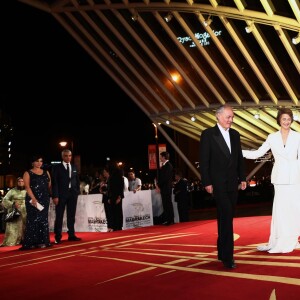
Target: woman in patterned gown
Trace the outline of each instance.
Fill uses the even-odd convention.
[[[25,199],[26,191],[24,186],[24,182],[22,176],[17,179],[17,186],[8,191],[3,200],[3,206],[10,212],[14,204],[19,211],[20,211],[21,215],[18,219],[6,223],[5,233],[3,242],[0,247],[9,246],[15,246],[20,244],[23,238],[25,228],[26,218],[26,214]]]
[[[45,248],[51,246],[50,239],[48,219],[48,215],[50,200],[51,179],[48,171],[42,169],[43,161],[42,156],[35,155],[32,159],[32,168],[24,173],[23,177],[25,185],[26,193],[25,203],[26,205],[27,216],[25,232],[21,250],[26,250],[36,248]],[[43,209],[38,209],[40,203],[43,207]]]

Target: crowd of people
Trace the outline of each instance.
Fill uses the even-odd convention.
[[[50,171],[43,168],[43,159],[42,155],[34,155],[30,161],[30,168],[24,172],[23,177],[18,178],[16,187],[12,189],[6,194],[1,204],[7,213],[15,206],[20,212],[21,216],[15,220],[5,224],[5,232],[4,239],[1,246],[12,246],[21,245],[20,250],[26,250],[51,247],[48,214],[51,198],[55,207],[54,235],[55,239],[54,244],[58,244],[62,243],[62,231],[64,215],[66,211],[68,241],[79,241],[82,239],[77,236],[75,230],[76,212],[78,196],[82,193],[80,189],[81,183],[80,177],[76,167],[72,162],[72,152],[66,148],[61,154],[61,163],[53,165]],[[136,193],[142,189],[142,180],[136,176],[133,170],[129,171],[128,176],[125,176],[123,170],[114,163],[109,163],[96,173],[96,177],[91,181],[91,185],[86,193],[99,193],[103,194],[103,202],[105,210],[107,222],[107,227],[109,232],[122,230],[123,222],[123,216],[122,203],[124,196],[124,192],[131,192]],[[169,152],[160,153],[162,162],[172,167],[164,175],[164,167],[162,167],[160,177],[156,187],[158,192],[162,194],[165,224],[174,224],[174,214],[171,200],[172,192],[172,176],[173,168],[168,160],[169,156]]]
[[[68,171],[73,183],[69,186],[66,182],[59,189],[61,194],[57,198],[58,188],[58,182],[70,181],[68,177],[59,179],[59,176],[64,176],[67,165],[71,163],[72,155],[70,151],[62,152],[62,163],[52,169],[51,174],[42,170],[43,162],[42,158],[37,159],[33,156],[31,164],[32,168],[24,173],[25,181],[31,180],[34,187],[40,185],[34,180],[40,180],[44,177],[39,175],[39,173],[48,175],[43,180],[49,180],[49,197],[51,196],[55,205],[56,214],[55,227],[55,244],[60,244],[62,235],[62,218],[66,209],[68,217],[68,240],[72,241],[81,240],[75,234],[75,218],[78,189],[79,184],[79,194],[90,194],[101,193],[103,196],[103,200],[105,212],[107,218],[108,232],[122,230],[122,215],[121,204],[122,200],[111,200],[112,204],[109,203],[108,186],[109,176],[112,171],[110,164],[97,170],[94,177],[86,179],[89,183],[89,189],[81,190],[82,182],[82,178],[77,173],[75,166],[71,166],[74,172]],[[172,188],[168,190],[167,199],[164,208],[166,212],[170,206],[166,203],[170,197],[174,199],[177,204],[178,214],[180,222],[184,222],[189,221],[189,210],[210,207],[215,205],[215,199],[205,189],[200,179],[188,180],[183,176],[183,171],[174,168],[169,177],[169,186]],[[1,246],[11,246],[18,245],[27,240],[24,235],[26,222],[26,208],[25,201],[26,191],[23,177],[19,177],[15,187],[8,191],[2,201],[2,220],[5,212],[10,212],[13,204],[21,211],[21,217],[15,221],[6,223],[2,222],[1,232],[7,231]],[[128,191],[135,193],[141,190],[157,190],[160,194],[159,186],[152,183],[145,183],[139,178],[131,168],[125,177],[122,169],[114,168],[124,180],[128,175]],[[268,178],[256,179],[256,186],[247,188],[248,193],[244,194],[240,191],[239,198],[241,201],[250,194],[252,198],[256,193],[262,196],[259,198],[267,199],[266,192],[269,190],[272,196],[272,186]],[[45,214],[43,219],[41,214],[37,220],[38,224],[43,227],[44,238],[38,239],[39,242],[26,242],[21,249],[25,249],[50,247],[51,243],[47,239],[48,235],[47,218]],[[28,208],[29,214],[29,229],[35,218],[32,214],[37,214],[37,209],[32,207],[39,201],[35,202],[34,196],[30,197],[31,202]],[[174,219],[167,214],[163,214],[155,224],[161,224],[170,225],[174,223]],[[49,200],[46,195],[46,209],[44,213],[47,211]],[[126,187],[126,180],[124,184],[123,192],[127,191]],[[161,163],[163,163],[163,155],[170,155],[162,153]],[[124,197],[120,192],[120,199]],[[29,194],[33,191],[29,190]]]
[[[81,239],[75,235],[75,216],[78,196],[80,192],[79,187],[80,183],[79,176],[75,165],[71,163],[72,155],[70,150],[66,149],[62,151],[62,162],[54,166],[51,173],[47,170],[43,169],[43,156],[39,154],[33,156],[30,161],[30,168],[24,172],[23,177],[18,178],[16,187],[7,192],[3,199],[2,203],[4,207],[8,212],[15,206],[21,213],[20,217],[10,222],[6,223],[3,243],[0,246],[12,246],[21,245],[20,250],[26,250],[51,247],[49,228],[48,215],[51,196],[55,207],[55,244],[61,243],[62,231],[62,221],[65,210],[67,210],[68,241],[80,241]]]
[[[125,192],[137,193],[144,189],[153,189],[161,195],[163,212],[161,224],[168,226],[174,224],[174,210],[172,201],[173,197],[178,206],[179,222],[188,222],[191,205],[195,200],[190,194],[196,194],[196,198],[209,197],[214,200],[217,210],[217,246],[218,258],[228,270],[236,267],[234,256],[233,221],[238,200],[245,196],[245,192],[253,187],[246,182],[245,167],[245,159],[257,159],[271,150],[274,158],[274,163],[270,177],[255,181],[255,187],[263,186],[263,190],[272,190],[271,194],[274,198],[269,240],[267,244],[258,246],[257,250],[272,253],[288,253],[300,248],[298,240],[300,233],[300,203],[298,199],[300,188],[300,134],[291,129],[293,114],[289,108],[279,108],[277,122],[280,128],[277,132],[269,134],[265,142],[256,150],[242,150],[239,132],[231,128],[234,117],[233,107],[225,104],[216,110],[216,126],[203,130],[200,140],[200,152],[199,167],[201,180],[189,181],[184,177],[182,171],[174,168],[170,160],[170,154],[164,151],[159,154],[160,166],[157,179],[153,185],[145,184],[131,169],[126,177],[122,169],[112,162],[97,171],[85,193],[101,193],[107,220],[107,227],[109,232],[122,230],[123,218],[122,204]],[[8,212],[15,208],[20,212],[20,217],[6,224],[4,239],[1,246],[10,246],[21,245],[20,250],[51,247],[48,220],[48,211],[51,198],[55,206],[55,221],[54,226],[55,244],[62,244],[62,230],[64,213],[67,212],[68,241],[81,241],[75,231],[75,219],[78,195],[82,192],[80,178],[76,167],[72,162],[72,152],[66,149],[61,152],[62,162],[53,166],[51,173],[43,168],[43,156],[37,155],[32,157],[31,166],[17,181],[16,187],[8,191],[2,200],[1,205]]]

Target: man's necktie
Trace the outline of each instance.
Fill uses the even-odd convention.
[[[67,166],[67,170],[69,179],[69,188],[71,188],[71,183],[70,170],[69,163],[67,163],[66,166]]]
[[[68,177],[70,177],[70,172],[69,163],[66,164],[67,168]]]

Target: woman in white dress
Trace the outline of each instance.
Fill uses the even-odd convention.
[[[293,114],[291,110],[287,108],[282,108],[278,110],[277,123],[280,127],[279,131],[269,134],[266,140],[258,150],[243,150],[243,157],[250,159],[256,159],[262,156],[271,149],[275,161],[273,167],[271,175],[271,181],[274,186],[274,197],[270,233],[269,241],[267,245],[259,246],[256,248],[260,251],[267,251],[270,253],[286,253],[291,252],[295,249],[300,247],[298,240],[300,233],[300,133],[294,131],[290,128],[293,121]]]

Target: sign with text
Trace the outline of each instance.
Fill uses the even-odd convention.
[[[156,149],[157,145],[153,144],[149,145],[148,146],[148,154],[149,170],[156,170],[157,168],[157,164]],[[166,144],[159,144],[158,147],[158,153],[160,153],[164,151],[166,151]]]
[[[135,193],[131,192],[124,192],[125,197],[122,203],[123,215],[123,229],[127,229],[139,227],[153,226],[153,214],[151,196],[151,190],[142,190],[144,191],[139,191]]]

